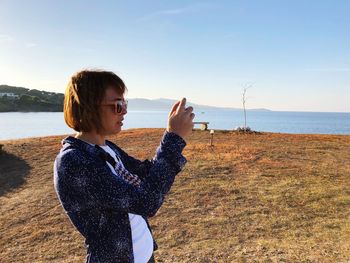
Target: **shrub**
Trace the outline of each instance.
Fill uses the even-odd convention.
[[[239,133],[255,134],[261,134],[261,132],[255,131],[251,129],[251,128],[247,126],[248,127],[238,127],[233,130]]]
[[[252,131],[250,127],[237,127],[235,130],[235,131],[240,132],[248,132],[248,133]]]

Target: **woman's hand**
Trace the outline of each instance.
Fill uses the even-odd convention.
[[[183,138],[187,137],[191,132],[193,128],[193,120],[195,116],[195,114],[191,112],[193,111],[193,107],[189,107],[185,108],[186,100],[186,98],[183,98],[182,100],[175,103],[172,108],[169,114],[168,119],[167,131],[169,132],[173,132],[182,137]]]

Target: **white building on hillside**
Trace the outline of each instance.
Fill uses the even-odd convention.
[[[0,97],[8,96],[7,97],[7,98],[11,98],[15,99],[19,98],[19,95],[17,95],[13,93],[0,92]]]

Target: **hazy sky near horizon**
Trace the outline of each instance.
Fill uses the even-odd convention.
[[[330,0],[256,1],[163,1],[106,1],[0,0],[0,84],[4,84],[63,93],[69,78],[74,72],[84,68],[113,70],[124,80],[129,90],[127,98],[165,98],[178,99],[184,97],[195,103],[215,106],[242,107],[241,95],[244,86],[251,85],[247,92],[247,108],[266,108],[274,110],[350,112],[350,1]]]

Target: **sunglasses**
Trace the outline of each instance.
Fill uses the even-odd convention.
[[[127,109],[128,101],[126,100],[119,99],[117,100],[113,103],[107,104],[99,104],[102,106],[113,106],[114,108],[114,113],[116,114],[120,114],[122,111]]]

